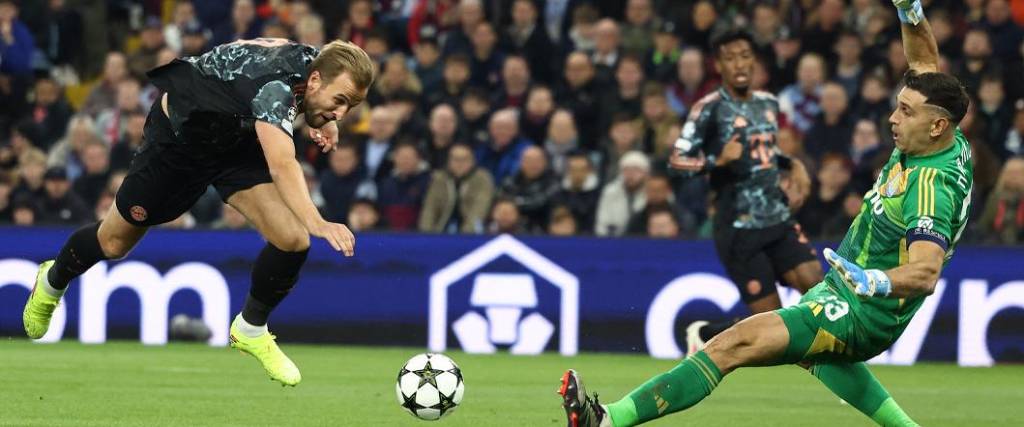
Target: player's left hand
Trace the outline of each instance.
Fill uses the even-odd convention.
[[[824,253],[826,260],[839,274],[845,284],[857,294],[863,296],[877,296],[884,297],[890,295],[892,288],[891,281],[887,275],[880,270],[874,269],[866,270],[859,266],[843,258],[829,248],[825,248]]]
[[[322,152],[326,153],[334,150],[338,141],[339,132],[337,122],[331,121],[319,129],[309,128],[309,134],[311,139],[320,147]]]

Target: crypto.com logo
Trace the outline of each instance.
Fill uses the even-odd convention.
[[[469,304],[474,308],[461,315],[451,326],[463,350],[470,353],[494,353],[497,349],[496,345],[509,345],[512,354],[539,354],[545,349],[555,329],[551,321],[535,311],[521,318],[523,314],[538,306],[538,295],[533,275],[526,273],[481,273],[474,274]],[[447,348],[448,312],[448,288],[501,256],[507,256],[560,290],[559,351],[563,356],[577,354],[579,283],[575,276],[511,236],[501,235],[431,275],[430,283],[429,348],[439,353]]]

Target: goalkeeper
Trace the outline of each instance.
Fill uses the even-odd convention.
[[[957,78],[938,72],[938,50],[929,23],[924,18],[919,1],[896,1],[909,68],[895,110],[889,118],[896,147],[871,190],[866,194],[859,213],[837,251],[825,250],[825,256],[832,269],[821,282],[802,297],[800,304],[747,318],[711,340],[706,347],[668,372],[657,375],[620,400],[604,406],[586,394],[580,375],[571,369],[564,374],[560,391],[570,427],[631,426],[692,407],[712,392],[725,375],[740,367],[797,364],[806,367],[829,389],[878,424],[888,426],[917,426],[870,372],[864,362],[889,348],[900,336],[926,297],[933,292],[942,267],[950,258],[966,224],[973,178],[970,145],[957,126],[968,110],[969,98]]]

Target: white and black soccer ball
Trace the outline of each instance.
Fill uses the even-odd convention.
[[[465,389],[462,375],[460,370],[453,360],[443,354],[429,353],[414,355],[399,371],[396,386],[396,393],[399,404],[407,411],[418,418],[425,420],[437,420],[451,413],[462,401]]]

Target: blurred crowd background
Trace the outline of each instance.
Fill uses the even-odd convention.
[[[686,178],[666,170],[666,159],[691,106],[719,85],[708,41],[722,31],[741,27],[752,33],[759,56],[753,86],[777,94],[783,115],[777,141],[782,152],[805,161],[815,184],[805,199],[791,197],[795,217],[812,240],[841,240],[892,147],[887,119],[906,66],[894,8],[888,0],[779,0],[775,1],[565,0],[0,0],[0,225],[75,225],[97,220],[109,207],[143,135],[146,112],[159,93],[146,79],[145,71],[179,57],[199,55],[221,43],[257,37],[283,37],[318,47],[337,37],[362,46],[379,64],[378,77],[366,101],[343,120],[339,149],[324,155],[298,130],[296,144],[313,198],[327,219],[347,223],[353,230],[442,233],[488,233],[705,238],[710,236],[711,194],[704,178]],[[1024,236],[1024,0],[922,0],[942,54],[941,68],[961,78],[974,100],[961,126],[972,144],[975,177],[970,229],[962,239],[976,243],[1014,244]],[[166,227],[242,229],[247,220],[210,191],[190,212]]]

